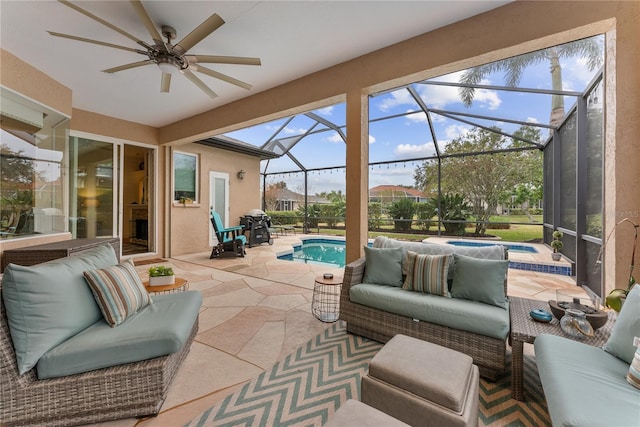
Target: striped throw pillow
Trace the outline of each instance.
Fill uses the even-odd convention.
[[[626,377],[627,381],[636,388],[640,389],[640,347],[638,347],[635,352],[634,357],[631,363],[628,373]]]
[[[440,255],[435,255],[419,254],[412,251],[407,251],[407,274],[402,289],[449,297],[447,279],[449,265],[451,256],[446,254]]]
[[[153,302],[143,285],[132,263],[124,263],[101,269],[85,271],[84,276],[90,287],[106,322],[112,327],[119,325],[137,311]]]

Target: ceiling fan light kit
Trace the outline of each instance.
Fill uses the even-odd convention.
[[[226,75],[202,66],[201,63],[212,63],[246,65],[261,65],[260,58],[206,55],[187,55],[187,51],[223,25],[225,21],[215,13],[208,18],[175,45],[170,42],[177,37],[177,32],[173,27],[166,25],[160,27],[161,33],[139,0],[130,0],[132,6],[153,40],[153,44],[149,44],[143,41],[114,25],[66,0],[58,0],[63,4],[90,18],[128,38],[144,48],[142,50],[86,38],[49,31],[50,35],[82,42],[129,51],[147,56],[148,59],[103,70],[108,73],[114,73],[155,63],[162,72],[161,81],[161,92],[169,92],[171,75],[182,74],[208,96],[212,98],[218,96],[210,87],[194,74],[195,71],[240,87],[249,90],[251,85]],[[166,41],[162,40],[163,35]]]

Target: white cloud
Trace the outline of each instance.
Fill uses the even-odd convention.
[[[369,144],[372,144],[376,142],[376,138],[374,136],[370,135],[369,136]]]
[[[327,107],[326,107],[316,110],[317,112],[318,113],[325,116],[331,116],[333,112],[334,106],[329,106]]]
[[[415,105],[415,101],[406,89],[401,89],[390,93],[391,98],[387,97],[380,103],[379,107],[381,111],[387,111],[392,108],[401,105]]]
[[[341,136],[336,132],[334,132],[326,139],[330,142],[335,143],[339,143],[343,142],[343,140]]]
[[[406,116],[405,116],[409,122],[418,123],[428,123],[426,114],[424,112],[420,111],[419,112],[415,112]],[[408,110],[409,113],[412,110]]]
[[[399,144],[394,150],[395,155],[401,158],[424,157],[430,156],[435,154],[434,145],[430,142],[418,145],[416,144]]]
[[[284,128],[283,131],[285,134],[294,134],[298,135],[303,134],[307,131],[307,129],[301,128],[291,128],[287,126],[287,127]]]
[[[455,139],[468,133],[470,129],[466,126],[457,124],[452,124],[445,129],[445,134],[449,140]]]
[[[537,118],[533,117],[527,117],[526,120],[526,122],[533,123],[540,123],[540,122]]]
[[[488,109],[493,110],[498,109],[502,102],[496,91],[489,90],[485,89],[476,89],[474,96],[474,102],[477,102],[484,106],[486,105]]]

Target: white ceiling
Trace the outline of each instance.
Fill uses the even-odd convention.
[[[137,48],[131,40],[56,1],[14,1],[0,0],[0,46],[73,90],[73,107],[157,127],[197,114],[398,42],[503,5],[509,1],[143,1],[144,7],[157,25],[172,25],[177,31],[178,41],[213,13],[220,15],[227,23],[189,50],[188,54],[201,54],[260,57],[262,66],[208,64],[208,67],[254,85],[249,91],[198,73],[199,77],[218,94],[219,98],[211,99],[182,75],[173,76],[170,93],[160,93],[160,71],[154,64],[109,75],[101,70],[146,59],[135,53],[50,36],[46,30]],[[151,38],[128,1],[75,1],[77,5],[151,44]]]

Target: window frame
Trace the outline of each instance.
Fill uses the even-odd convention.
[[[172,196],[174,205],[188,205],[186,204],[198,205],[200,199],[199,194],[200,158],[199,154],[186,152],[182,151],[174,150],[172,154],[172,166],[171,170],[172,176]],[[194,177],[194,196],[190,203],[181,203],[181,197],[176,197],[176,167],[177,163],[176,158],[178,156],[185,156],[195,158]]]

